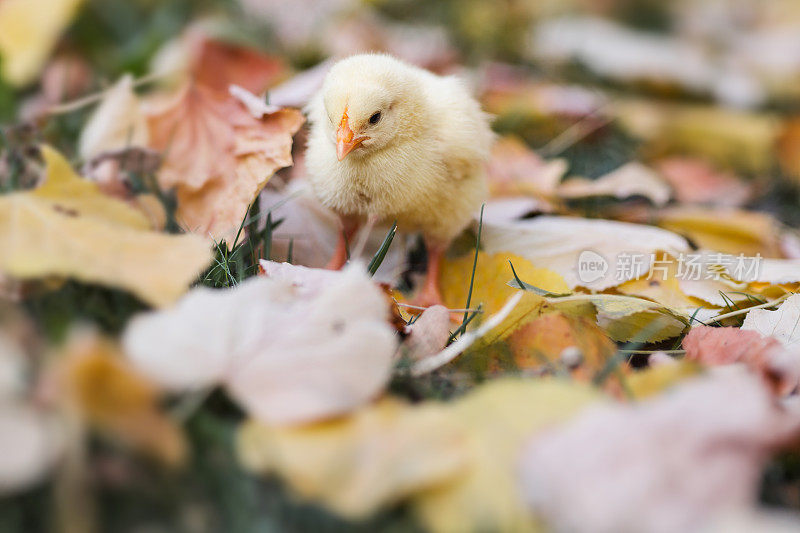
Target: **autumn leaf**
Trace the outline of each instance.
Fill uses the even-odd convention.
[[[782,303],[778,309],[774,311],[763,309],[755,309],[750,311],[744,321],[741,329],[758,332],[765,337],[777,339],[782,344],[787,347],[795,347],[800,341],[800,295],[792,295]]]
[[[596,311],[596,321],[614,341],[627,342],[657,342],[680,335],[689,321],[687,317],[678,312],[646,299],[613,294],[575,294],[559,298],[548,298],[548,302],[554,307],[562,312],[579,316],[588,316],[584,304],[590,303]]]
[[[569,368],[587,369],[591,372],[596,372],[602,369],[608,359],[616,353],[616,346],[595,322],[585,317],[573,317],[557,312],[541,316],[512,333],[508,340],[516,362],[520,368],[537,368],[547,363],[563,364]]]
[[[453,422],[460,426],[466,437],[468,469],[464,473],[436,486],[418,493],[413,499],[412,508],[417,517],[433,533],[492,531],[534,531],[538,529],[532,516],[522,505],[516,477],[518,458],[525,440],[534,432],[564,421],[598,399],[597,393],[588,387],[551,380],[522,380],[506,379],[490,382],[449,406],[448,412]]]
[[[330,283],[303,291],[289,281],[262,277],[252,278],[230,289],[216,290],[200,287],[193,290],[172,309],[140,315],[132,320],[124,334],[125,351],[138,369],[157,383],[176,391],[189,391],[224,385],[233,398],[255,418],[272,424],[294,424],[328,418],[348,412],[371,400],[382,392],[388,381],[397,344],[393,328],[388,323],[388,303],[381,290],[370,279],[360,264],[339,272],[323,271],[332,276]]]
[[[515,254],[527,259],[536,267],[550,270],[562,276],[570,289],[581,286],[596,290],[604,290],[640,276],[649,271],[653,253],[660,251],[676,253],[689,250],[689,246],[685,239],[671,232],[650,226],[595,219],[586,219],[571,217],[540,216],[533,219],[501,223],[483,224],[483,243],[488,254],[496,254],[501,252]],[[579,260],[597,265],[599,269],[581,273],[578,268]],[[528,283],[535,284],[520,274],[521,279]]]
[[[673,188],[676,200],[680,203],[706,204],[733,207],[742,205],[750,199],[753,194],[753,186],[730,172],[719,169],[701,158],[679,157],[669,157],[658,161],[655,166],[661,175]]]
[[[100,432],[121,443],[148,454],[171,466],[177,466],[186,459],[187,445],[178,424],[159,410],[160,394],[154,385],[133,369],[132,365],[123,358],[119,349],[114,343],[95,334],[76,332],[61,351],[62,386],[82,418]]]
[[[700,248],[731,254],[743,254],[747,256],[760,255],[767,258],[782,257],[780,249],[780,226],[774,218],[764,213],[734,209],[691,207],[673,207],[660,213],[658,217],[659,226],[689,238]]]
[[[82,158],[87,161],[105,152],[109,152],[130,147],[145,147],[148,143],[148,132],[145,118],[138,99],[134,91],[133,78],[129,75],[125,75],[118,80],[116,84],[107,91],[101,103],[93,113],[83,128],[79,141],[79,151]]]
[[[579,532],[607,532],[630,531],[652,532],[698,530],[719,512],[754,506],[767,454],[799,434],[800,420],[797,411],[782,407],[758,378],[741,369],[731,372],[688,380],[664,394],[633,405],[607,405],[585,410],[572,421],[531,438],[523,453],[520,479],[523,493],[532,511],[543,517],[551,529]]]
[[[260,94],[268,87],[275,84],[287,71],[287,66],[281,58],[264,54],[255,49],[208,38],[202,38],[197,45],[195,53],[191,75],[195,83],[222,93],[227,92],[230,85],[239,85],[251,93]]]
[[[528,195],[544,198],[552,197],[558,185],[567,170],[566,160],[560,159],[545,161],[516,137],[504,137],[495,142],[492,148],[491,157],[488,168],[488,180],[492,197],[523,195]]]
[[[774,148],[781,126],[777,116],[770,114],[735,110],[707,105],[677,104],[660,104],[644,100],[623,100],[615,103],[613,113],[622,127],[634,136],[643,140],[647,148],[659,154],[670,155],[675,154],[697,156],[724,167],[750,172],[768,172],[774,160]]]
[[[237,449],[241,461],[248,470],[263,474],[275,473],[281,476],[299,496],[322,504],[341,515],[353,519],[362,519],[391,504],[464,471],[468,466],[464,435],[460,427],[452,420],[446,407],[432,402],[417,406],[393,399],[386,399],[363,408],[346,417],[299,427],[275,427],[252,421],[245,423],[239,430]]]
[[[275,427],[250,421],[241,428],[238,441],[239,456],[247,468],[262,473],[278,473],[299,496],[320,503],[343,516],[353,519],[365,518],[387,505],[409,498],[413,511],[431,532],[502,530],[517,531],[533,528],[532,518],[520,504],[514,475],[517,455],[525,437],[535,430],[564,420],[599,397],[588,387],[554,381],[505,379],[489,383],[453,403],[426,402],[411,404],[388,398],[339,419],[288,428]]]
[[[593,180],[577,177],[572,177],[561,183],[557,189],[557,193],[561,198],[572,199],[606,196],[622,199],[638,196],[647,197],[655,206],[662,206],[669,201],[672,191],[668,184],[654,171],[640,163],[633,162],[624,165],[609,173]]]
[[[680,384],[687,379],[702,373],[704,369],[702,365],[694,361],[686,359],[674,359],[670,356],[662,353],[661,358],[662,362],[654,363],[654,357],[652,353],[648,359],[649,367],[639,370],[632,370],[628,367],[623,369],[622,378],[624,389],[624,396],[639,400],[660,394],[675,386]]]
[[[262,118],[254,118],[238,100],[226,93],[220,94],[191,82],[169,101],[148,113],[151,147],[164,153],[165,161],[159,175],[159,183],[164,190],[176,189],[178,202],[177,217],[188,230],[205,235],[211,234],[216,240],[225,239],[230,246],[248,207],[275,171],[292,163],[291,153],[292,137],[304,121],[300,112],[292,109],[284,109]]]
[[[47,167],[44,183],[33,191],[17,192],[0,197],[0,247],[5,251],[0,257],[0,273],[20,279],[32,279],[61,276],[127,290],[149,303],[156,306],[169,304],[182,295],[200,272],[211,260],[208,240],[196,236],[160,234],[149,230],[150,223],[144,214],[124,202],[103,195],[96,185],[77,176],[63,157],[45,145],[42,150]]]
[[[485,317],[498,312],[517,291],[508,285],[508,281],[512,278],[511,263],[521,279],[546,291],[557,293],[567,292],[568,288],[561,276],[549,270],[535,267],[528,261],[516,255],[505,253],[490,255],[479,251],[471,302],[471,306],[481,305]],[[440,284],[444,301],[448,308],[455,309],[464,307],[469,289],[474,256],[469,254],[456,259],[446,259],[440,275]],[[521,301],[501,324],[483,338],[486,343],[503,338],[519,327],[527,320],[531,320],[543,312],[547,304],[542,297],[531,292],[525,292]]]
[[[2,67],[2,75],[5,80],[13,85],[20,86],[33,82],[40,72],[62,32],[69,24],[84,0],[3,0],[0,4],[0,56],[3,60]]]

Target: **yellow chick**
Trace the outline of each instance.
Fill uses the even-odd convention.
[[[487,195],[485,165],[494,136],[489,125],[490,119],[459,78],[439,76],[386,55],[364,54],[341,60],[331,68],[321,89],[310,102],[307,110],[311,127],[306,154],[306,162],[313,190],[322,203],[340,215],[344,227],[329,268],[339,268],[346,262],[346,244],[366,218],[391,222],[396,219],[401,231],[422,232],[428,253],[428,271],[425,283],[415,299],[420,306],[441,303],[438,280],[441,259],[447,247],[472,219]]]

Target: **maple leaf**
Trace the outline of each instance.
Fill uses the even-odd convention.
[[[152,148],[164,152],[165,160],[159,175],[160,186],[166,190],[175,189],[178,201],[176,216],[188,230],[202,234],[210,234],[217,240],[225,239],[229,246],[249,206],[276,170],[292,164],[291,150],[292,137],[304,122],[301,112],[291,109],[283,109],[262,118],[253,117],[240,102],[228,94],[220,94],[197,84],[189,83],[170,100],[149,113],[148,120]]]
[[[33,191],[17,192],[0,197],[0,247],[4,252],[0,256],[0,273],[19,279],[33,279],[54,276],[70,277],[81,281],[126,289],[152,305],[163,305],[173,302],[182,294],[212,259],[208,240],[194,235],[168,235],[150,231],[150,224],[145,214],[122,201],[101,194],[97,185],[77,176],[63,157],[51,148],[44,146],[42,151],[47,167],[44,183]]]

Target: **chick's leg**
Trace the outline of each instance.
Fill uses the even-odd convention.
[[[343,216],[341,219],[341,227],[338,236],[337,244],[333,255],[325,268],[331,270],[339,270],[345,265],[348,259],[348,248],[352,241],[353,237],[358,230],[359,226],[359,220],[355,217]]]
[[[429,307],[435,305],[444,305],[439,286],[439,279],[441,268],[441,263],[446,247],[440,244],[431,243],[426,241],[427,255],[427,272],[422,287],[413,300],[414,305],[425,307]]]

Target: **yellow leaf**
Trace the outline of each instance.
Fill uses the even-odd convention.
[[[461,431],[450,419],[445,406],[431,402],[415,407],[396,400],[386,399],[364,408],[350,416],[315,424],[294,427],[270,426],[254,421],[247,422],[240,430],[238,440],[239,457],[247,469],[263,473],[276,472],[302,497],[319,502],[341,515],[354,519],[366,517],[382,507],[462,471],[466,461],[465,439]]]
[[[655,302],[639,298],[610,294],[575,294],[561,298],[550,298],[549,301],[562,311],[571,315],[586,316],[586,310],[581,304],[588,302],[594,306],[597,312],[596,321],[609,335],[614,341],[656,342],[679,335],[685,327],[684,321],[679,318],[680,314]]]
[[[567,419],[598,398],[597,393],[588,387],[552,380],[522,380],[506,379],[491,382],[450,406],[450,415],[466,434],[469,453],[469,467],[466,472],[444,483],[416,495],[412,504],[415,512],[425,526],[434,533],[501,531],[523,532],[537,530],[535,521],[523,504],[519,495],[516,475],[518,457],[525,442],[535,431]]]
[[[535,268],[528,260],[512,254],[498,253],[490,256],[483,252],[479,252],[470,307],[475,308],[481,303],[483,307],[484,316],[491,316],[500,310],[510,297],[519,291],[507,285],[513,276],[509,261],[513,264],[515,270],[520,278],[527,283],[552,293],[565,293],[570,291],[563,278],[558,274],[547,269]],[[463,308],[467,299],[472,271],[474,255],[470,253],[457,259],[449,259],[445,261],[440,276],[440,285],[444,301],[449,308]],[[531,292],[525,292],[523,298],[507,318],[497,327],[484,337],[484,342],[491,342],[505,337],[526,322],[540,315],[549,306],[544,298]]]
[[[20,86],[30,83],[36,78],[64,29],[75,15],[83,0],[2,0],[0,4],[0,56],[2,56],[2,77],[12,85]]]
[[[663,391],[687,378],[699,374],[703,369],[697,362],[682,359],[670,364],[659,364],[640,371],[634,372],[625,379],[626,388],[633,398],[640,399],[653,396]]]
[[[782,257],[780,249],[780,227],[777,221],[768,214],[735,209],[692,207],[679,207],[663,211],[659,217],[659,226],[688,237],[701,248],[729,254],[743,254],[750,257],[759,254],[763,257]]]
[[[706,105],[679,105],[671,104],[657,105],[645,100],[629,100],[616,102],[614,112],[622,128],[646,141],[650,152],[701,156],[714,161],[727,168],[732,167],[756,173],[769,171],[774,160],[774,147],[780,133],[781,123],[774,114],[744,112]]]
[[[431,532],[482,531],[524,531],[534,528],[533,519],[521,503],[516,486],[516,461],[524,442],[534,431],[566,419],[599,398],[597,392],[589,387],[552,380],[527,380],[505,379],[490,382],[463,398],[450,403],[430,402],[413,405],[394,399],[385,399],[343,418],[314,424],[290,427],[269,426],[252,421],[242,426],[238,439],[239,457],[246,468],[262,473],[277,473],[301,497],[318,502],[347,518],[357,519],[366,517],[385,506],[410,498],[413,511]]]
[[[166,235],[147,230],[149,226],[146,216],[124,202],[104,196],[95,185],[77,176],[63,157],[53,149],[45,146],[42,150],[47,167],[44,185],[31,191],[17,192],[0,197],[0,273],[12,277],[26,279],[61,276],[128,290],[152,305],[166,305],[179,298],[212,258],[208,240],[192,235]]]
[[[149,454],[170,465],[178,465],[185,459],[187,450],[184,437],[178,425],[158,410],[159,394],[156,388],[125,361],[116,345],[93,334],[76,334],[69,340],[62,354],[64,385],[80,415],[90,424],[103,433],[120,442]]]

